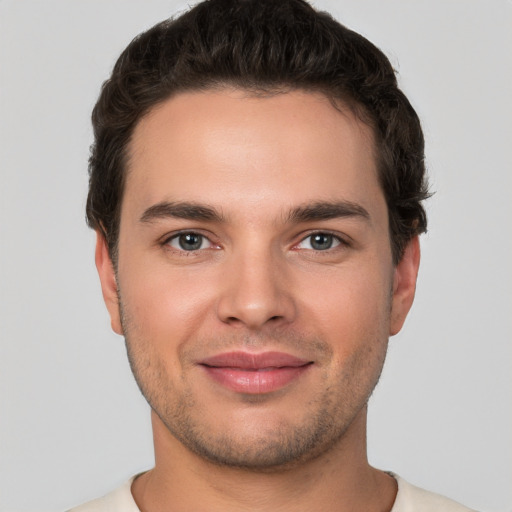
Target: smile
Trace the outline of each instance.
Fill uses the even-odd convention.
[[[301,359],[286,353],[270,352],[255,354],[244,352],[231,352],[214,356],[199,363],[213,380],[227,388],[239,393],[256,394],[270,393],[282,388],[299,377],[310,368],[313,362]]]

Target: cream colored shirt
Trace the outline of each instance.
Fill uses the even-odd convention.
[[[440,495],[421,489],[410,484],[395,474],[391,475],[397,480],[398,486],[398,492],[393,506],[391,512],[475,512],[468,508]],[[131,485],[135,477],[133,478],[112,492],[105,496],[72,509],[68,512],[140,512],[135,502],[131,493]]]

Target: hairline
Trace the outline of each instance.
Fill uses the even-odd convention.
[[[375,166],[376,177],[380,188],[384,195],[388,216],[388,233],[392,246],[392,233],[389,221],[389,209],[386,195],[381,182],[381,171],[382,159],[378,149],[379,145],[377,130],[366,109],[362,104],[348,95],[343,95],[340,91],[336,92],[335,88],[323,84],[299,85],[283,82],[252,84],[245,84],[235,80],[210,80],[210,81],[177,88],[162,99],[156,102],[139,115],[123,148],[120,165],[121,171],[120,196],[115,214],[117,221],[115,228],[115,240],[108,244],[112,262],[116,267],[118,262],[118,250],[121,220],[121,215],[127,178],[130,173],[130,164],[133,154],[131,150],[135,133],[138,127],[143,120],[172,99],[180,95],[190,93],[226,92],[230,91],[247,92],[247,98],[267,98],[282,94],[297,92],[322,96],[329,101],[332,107],[344,116],[348,115],[367,128],[363,133],[368,139],[369,146]],[[108,242],[106,230],[101,225],[99,229]]]

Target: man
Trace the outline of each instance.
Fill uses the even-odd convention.
[[[426,216],[420,202],[428,196],[423,163],[423,136],[417,115],[399,88],[389,60],[369,42],[301,0],[212,0],[200,4],[176,20],[163,22],[135,39],[121,55],[93,113],[95,139],[90,162],[90,188],[87,206],[88,223],[97,231],[96,263],[113,330],[125,337],[129,360],[138,385],[151,406],[156,461],[154,469],[135,477],[110,495],[74,510],[211,511],[249,510],[342,511],[469,510],[451,501],[411,486],[397,476],[368,466],[366,454],[366,405],[382,370],[389,336],[400,331],[413,301],[420,256],[418,236],[426,230]]]

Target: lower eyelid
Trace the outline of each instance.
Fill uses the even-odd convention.
[[[196,232],[190,231],[183,231],[166,238],[162,243],[162,245],[167,246],[179,252],[192,252],[206,249],[210,247],[201,248],[188,251],[180,247],[174,247],[171,243],[175,242],[179,243],[179,238],[184,235],[191,234],[198,236],[202,239],[201,246],[205,241],[210,246],[214,245],[212,241],[205,235]]]
[[[211,240],[207,235],[193,231],[181,231],[165,238],[161,243],[162,246],[166,246],[171,250],[181,253],[187,253],[189,254],[210,249],[220,249],[219,244]],[[326,249],[316,249],[312,247],[306,248],[306,250],[310,250],[318,253],[331,251],[341,246],[350,247],[350,242],[338,235],[327,231],[317,231],[302,237],[298,243],[294,244],[293,249],[302,249],[299,246],[312,237],[319,234],[331,236],[333,240],[333,246]],[[197,249],[186,250],[180,247],[175,247],[170,243],[178,241],[180,236],[186,235],[187,234],[193,234],[202,238],[202,245],[206,243],[206,247],[201,247]]]
[[[338,235],[328,232],[313,232],[302,238],[294,247],[297,247],[303,243],[307,240],[310,239],[316,235],[321,235],[319,234],[326,235],[332,237],[333,241],[333,246],[323,250],[316,249],[312,248],[308,248],[308,250],[313,250],[317,252],[325,252],[336,248],[340,246],[348,246],[349,244],[347,241]]]

